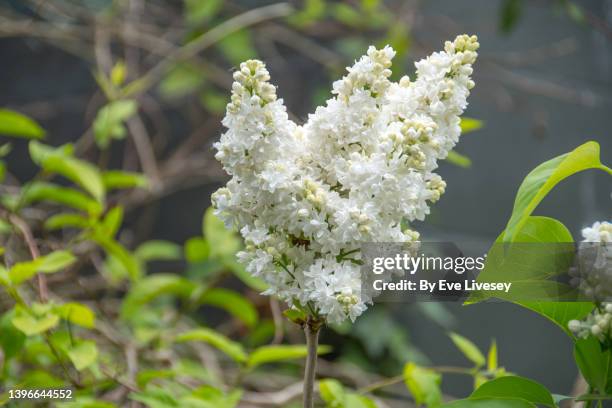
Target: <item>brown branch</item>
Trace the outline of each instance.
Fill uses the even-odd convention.
[[[21,233],[30,252],[32,259],[34,260],[40,257],[40,252],[34,238],[30,228],[27,223],[15,214],[10,214],[9,219],[11,222]],[[38,292],[41,303],[45,303],[48,299],[48,289],[45,275],[41,273],[37,273],[38,281]]]

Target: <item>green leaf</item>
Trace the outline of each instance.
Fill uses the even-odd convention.
[[[199,68],[191,64],[185,63],[179,63],[169,70],[169,71],[159,85],[159,91],[162,97],[166,99],[176,99],[192,93],[199,90],[206,83],[204,72]]]
[[[594,306],[592,302],[567,302],[563,301],[555,302],[549,302],[545,301],[539,302],[520,302],[516,302],[516,303],[539,314],[553,322],[563,330],[568,336],[573,337],[573,333],[569,330],[568,326],[569,320],[582,320],[593,310]]]
[[[139,173],[116,170],[110,170],[102,173],[102,180],[104,185],[107,190],[137,188],[146,188],[149,186],[149,182],[146,176]]]
[[[601,164],[599,157],[599,145],[592,141],[579,146],[571,152],[554,158],[539,165],[526,176],[518,190],[516,197],[512,214],[503,235],[503,242],[512,242],[523,227],[529,216],[546,195],[560,182],[573,174],[589,169],[600,169],[612,174],[612,170]]]
[[[70,322],[89,329],[93,329],[95,326],[95,313],[88,307],[82,304],[74,302],[71,302],[60,305],[55,308],[55,312],[62,318]]]
[[[471,167],[472,163],[471,159],[470,158],[455,151],[456,150],[452,150],[448,152],[446,159],[446,160],[453,164],[458,166],[460,167],[467,168]]]
[[[178,342],[195,341],[200,341],[205,342],[225,353],[234,360],[238,362],[245,362],[247,359],[247,355],[241,344],[233,341],[219,333],[211,329],[205,328],[199,328],[179,335],[176,339]]]
[[[478,367],[482,367],[485,363],[485,357],[481,352],[471,341],[466,338],[455,333],[450,332],[449,335],[451,339],[457,348],[470,360]]]
[[[204,236],[209,243],[214,243],[210,249],[210,254],[211,258],[222,258],[230,256],[233,257],[240,248],[240,241],[235,232],[227,229],[224,224],[214,213],[214,209],[211,207],[206,210],[203,221],[203,230]]]
[[[198,300],[199,303],[215,306],[223,309],[236,318],[241,321],[247,326],[251,328],[257,323],[258,317],[257,311],[251,302],[243,296],[237,292],[222,288],[212,288],[203,293]]]
[[[460,122],[461,132],[463,134],[468,133],[479,130],[480,129],[484,126],[484,122],[480,120],[472,118],[464,117],[462,117]]]
[[[35,121],[20,113],[6,109],[0,109],[0,134],[31,139],[41,139],[45,137],[45,132]]]
[[[319,389],[321,397],[328,407],[345,407],[345,394],[344,389],[341,383],[334,379],[327,379],[319,381]]]
[[[488,381],[471,394],[470,399],[479,398],[518,398],[532,403],[538,405],[544,405],[553,408],[556,406],[553,398],[550,392],[542,385],[529,379],[517,376],[506,376]]]
[[[136,258],[142,262],[147,262],[157,260],[180,260],[182,255],[182,248],[178,245],[172,242],[160,240],[150,240],[142,244],[135,250],[134,255]]]
[[[403,373],[404,380],[417,405],[423,404],[430,408],[439,407],[442,402],[442,396],[440,388],[441,380],[441,375],[430,369],[419,366],[411,362],[405,365]]]
[[[227,36],[216,44],[221,52],[234,66],[238,66],[242,62],[246,60],[256,58],[257,54],[252,42],[251,32],[246,29],[242,29]]]
[[[523,4],[523,0],[505,0],[501,8],[500,12],[500,16],[499,27],[502,32],[507,33],[511,32],[515,27],[522,14]]]
[[[605,393],[609,382],[612,378],[607,377],[612,374],[607,372],[610,368],[611,350],[603,351],[600,343],[595,337],[590,336],[584,339],[580,339],[576,341],[574,349],[574,356],[580,371],[589,385],[601,394]]]
[[[21,202],[25,205],[40,201],[49,201],[65,205],[78,210],[84,211],[92,215],[96,215],[102,212],[102,206],[96,201],[92,199],[83,193],[74,189],[66,187],[61,187],[52,183],[44,182],[33,182],[26,185],[22,190],[22,195]]]
[[[537,408],[536,405],[522,399],[508,398],[500,398],[494,399],[484,398],[482,399],[469,399],[457,400],[443,405],[444,408]]]
[[[263,364],[289,360],[300,359],[306,357],[308,353],[306,345],[267,345],[255,349],[248,358],[247,364],[249,368],[253,368]],[[323,354],[332,350],[329,346],[319,346],[318,350],[318,354]]]
[[[210,247],[208,243],[205,239],[198,237],[192,237],[186,241],[185,246],[185,257],[189,262],[193,263],[200,262],[205,260],[209,257],[210,251]]]
[[[98,349],[94,341],[86,340],[85,341],[81,341],[67,351],[67,354],[73,364],[78,371],[81,371],[89,367],[94,364],[97,360],[98,356]]]
[[[185,16],[188,23],[192,25],[200,24],[208,21],[218,14],[223,6],[223,0],[208,0],[204,1],[198,0],[184,0],[185,8]]]
[[[103,220],[101,224],[101,232],[110,238],[114,237],[117,233],[122,223],[123,219],[123,208],[120,206],[116,206],[109,210]]]
[[[112,84],[116,86],[120,86],[124,83],[127,76],[127,67],[124,61],[120,60],[112,67],[110,75],[110,79]]]
[[[196,284],[186,279],[176,275],[170,274],[156,274],[144,278],[136,282],[127,295],[123,302],[121,313],[122,318],[129,318],[134,316],[139,307],[162,295],[174,295],[184,299],[188,299],[196,288]]]
[[[29,146],[30,156],[35,163],[48,172],[61,175],[74,182],[94,197],[100,203],[104,202],[105,190],[101,176],[97,168],[90,163],[74,158],[71,154],[72,146],[68,145],[58,148],[52,148],[36,141],[30,141]]]
[[[99,147],[103,149],[109,146],[111,139],[120,139],[124,138],[127,132],[123,123],[131,118],[137,112],[137,105],[135,100],[117,100],[109,103],[101,108],[98,112],[93,124],[93,128],[96,141]]]
[[[17,356],[22,349],[26,338],[24,334],[14,326],[11,322],[15,314],[15,310],[11,309],[0,317],[0,347],[4,354],[4,358],[7,359]]]
[[[311,24],[324,17],[326,9],[326,4],[325,0],[306,0],[304,3],[304,8],[298,12],[293,14],[288,17],[288,21],[293,24],[299,27],[305,27]]]
[[[9,271],[9,276],[10,280],[14,285],[18,285],[23,282],[31,278],[38,273],[55,273],[65,268],[73,263],[76,259],[70,252],[66,251],[60,250],[38,258],[32,261],[16,263]]]
[[[13,325],[27,336],[33,336],[44,332],[58,325],[60,318],[57,314],[52,313],[51,306],[47,307],[43,307],[37,303],[35,308],[34,306],[30,309],[26,309],[19,305],[15,307],[15,314],[11,321]]]
[[[115,258],[125,269],[132,280],[138,280],[142,274],[140,265],[134,256],[124,247],[121,244],[105,234],[103,230],[98,229],[91,234],[91,239],[100,245],[105,250],[107,254]]]
[[[218,92],[213,89],[206,88],[200,96],[200,101],[206,110],[214,114],[220,115],[224,113],[227,105],[229,101],[227,95],[223,93]]]
[[[48,230],[55,230],[69,227],[80,228],[86,228],[92,225],[90,219],[78,214],[68,213],[62,213],[51,216],[47,219],[44,224],[44,228]]]
[[[493,340],[489,349],[487,357],[487,369],[492,372],[496,370],[498,367],[498,357],[497,344],[495,340]]]
[[[331,10],[333,17],[338,21],[348,26],[353,27],[359,27],[363,22],[361,16],[357,10],[350,5],[345,3],[335,3],[333,8]]]

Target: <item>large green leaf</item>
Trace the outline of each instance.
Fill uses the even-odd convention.
[[[486,382],[471,394],[470,398],[517,398],[528,401],[534,404],[543,405],[554,408],[556,405],[550,392],[542,385],[529,379],[517,376],[505,376]]]
[[[441,381],[441,375],[430,369],[419,366],[411,362],[405,365],[403,373],[404,380],[417,405],[424,405],[430,408],[439,407],[442,402],[442,395],[440,387]]]
[[[101,175],[97,168],[90,163],[74,158],[71,153],[73,148],[69,145],[58,148],[53,148],[40,143],[36,141],[31,141],[29,145],[30,156],[34,162],[46,171],[64,176],[78,185],[93,196],[98,202],[104,202],[105,190]]]
[[[566,326],[570,320],[583,318],[593,309],[593,304],[589,302],[571,302],[545,298],[546,284],[551,272],[557,273],[567,270],[572,262],[571,253],[565,250],[573,240],[567,228],[560,222],[552,218],[529,216],[525,222],[520,232],[516,235],[512,244],[502,245],[500,237],[489,252],[485,263],[485,267],[478,277],[478,282],[488,282],[499,281],[510,282],[515,286],[523,291],[533,290],[531,300],[526,296],[522,298],[513,298],[510,294],[508,300],[534,311],[551,320],[565,331],[568,335],[573,336]],[[471,296],[468,303],[475,301]],[[538,295],[542,295],[542,300],[538,299]],[[540,288],[543,292],[537,292]],[[560,290],[565,290],[560,286]]]
[[[536,408],[536,405],[524,400],[516,398],[498,398],[494,399],[490,398],[468,399],[454,401],[443,405],[442,408]]]
[[[257,311],[251,302],[239,293],[228,289],[220,288],[213,288],[204,292],[197,301],[200,303],[214,306],[223,309],[229,313],[249,327],[253,327],[257,323],[258,317]]]
[[[209,328],[201,328],[183,333],[176,338],[176,341],[180,342],[193,341],[201,341],[209,344],[223,352],[233,359],[238,362],[245,362],[247,359],[247,354],[244,350],[241,344],[233,341],[221,334]]]
[[[247,365],[251,368],[253,368],[263,364],[305,358],[308,354],[306,345],[267,345],[255,349],[248,358]],[[318,354],[323,354],[332,350],[329,346],[319,346],[318,350]]]
[[[4,135],[27,138],[30,139],[43,139],[45,132],[35,121],[20,113],[6,109],[0,109],[0,134]]]
[[[542,200],[559,182],[576,173],[589,169],[600,169],[612,174],[612,170],[601,164],[599,156],[599,145],[592,141],[579,146],[571,152],[554,158],[539,165],[526,176],[518,190],[515,200],[512,215],[503,234],[503,242],[509,242],[513,241],[522,228],[533,211]]]

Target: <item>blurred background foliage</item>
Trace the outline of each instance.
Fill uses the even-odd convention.
[[[604,160],[610,162],[609,112],[612,107],[612,4],[609,0],[399,1],[366,0],[342,1],[311,0],[291,2],[199,0],[5,0],[0,3],[0,105],[0,134],[39,140],[50,146],[73,145],[55,151],[70,168],[44,164],[47,146],[2,138],[0,145],[0,192],[5,209],[19,208],[47,249],[54,250],[85,232],[97,249],[87,249],[88,264],[48,283],[54,292],[65,293],[108,316],[111,322],[120,315],[130,321],[128,336],[163,360],[168,327],[181,324],[184,311],[190,324],[212,327],[251,350],[268,343],[302,343],[298,328],[282,322],[282,306],[259,295],[261,283],[249,278],[232,257],[241,243],[206,212],[210,195],[227,177],[213,157],[212,143],[218,139],[235,67],[243,60],[256,57],[265,61],[293,119],[303,122],[310,111],[330,97],[331,83],[371,45],[395,47],[394,78],[413,73],[413,62],[441,47],[444,40],[463,32],[479,34],[482,50],[475,74],[476,84],[468,116],[480,119],[463,122],[468,134],[439,172],[450,184],[446,195],[421,229],[426,240],[460,240],[483,252],[508,219],[516,189],[525,174],[538,163],[592,138],[600,141]],[[347,324],[326,331],[321,343],[333,346],[321,363],[322,376],[337,378],[352,386],[360,386],[378,376],[395,376],[409,360],[418,364],[464,362],[445,333],[451,329],[467,333],[484,351],[496,336],[513,370],[537,379],[553,389],[570,390],[577,372],[570,358],[557,358],[568,345],[549,324],[509,305],[461,306],[434,304],[375,306],[351,326]],[[574,231],[597,219],[610,218],[610,189],[603,177],[592,174],[576,177],[542,206]],[[188,357],[170,361],[176,371],[208,380],[208,369],[200,373]],[[150,380],[176,375],[152,369],[130,379],[143,388]],[[473,385],[473,379],[450,379],[449,393],[463,396]],[[257,384],[263,391],[287,384],[286,378],[272,378],[271,384]],[[80,210],[82,218],[66,217],[56,204]],[[527,351],[519,332],[535,338],[533,351]],[[133,400],[144,402],[161,398],[157,390]],[[57,330],[58,344],[71,340],[67,330]],[[9,223],[0,223],[3,238],[13,237]],[[64,180],[49,186],[50,173],[64,175]],[[28,254],[23,245],[4,244],[10,250]],[[293,376],[300,371],[292,365],[281,368]],[[393,397],[409,398],[404,386]],[[71,195],[62,187],[83,190]],[[40,349],[41,339],[28,346]],[[198,333],[211,344],[210,334]]]

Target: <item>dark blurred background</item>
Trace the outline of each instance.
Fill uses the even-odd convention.
[[[293,117],[301,121],[329,96],[331,84],[370,44],[394,46],[398,50],[393,69],[395,78],[413,73],[413,62],[441,48],[444,41],[462,33],[478,34],[482,48],[474,73],[476,84],[466,116],[484,121],[483,129],[464,135],[456,151],[472,160],[469,168],[443,162],[438,171],[447,182],[447,191],[425,222],[418,225],[424,239],[469,242],[484,253],[508,220],[518,184],[533,167],[590,139],[600,142],[603,162],[612,163],[612,1],[505,0],[355,1],[339,2],[319,1],[292,2],[293,12],[282,7],[261,9],[275,2],[194,0],[172,1],[50,0],[46,1],[0,0],[0,105],[32,116],[48,131],[47,143],[55,145],[89,138],[91,121],[106,99],[94,77],[95,71],[109,74],[119,61],[127,66],[127,82],[135,80],[180,47],[243,14],[263,9],[261,19],[225,34],[194,57],[175,59],[155,84],[137,96],[142,127],[138,133],[113,144],[107,166],[145,171],[156,180],[155,193],[136,203],[127,219],[130,229],[122,239],[134,243],[153,238],[180,242],[200,233],[200,217],[210,202],[210,194],[227,180],[212,156],[211,144],[218,139],[233,68],[246,58],[264,59]],[[447,366],[466,364],[445,334],[449,330],[458,331],[486,350],[492,337],[497,339],[501,363],[510,371],[538,380],[556,393],[569,394],[577,374],[571,354],[571,341],[549,322],[515,305],[496,303],[465,307],[453,304],[416,306],[376,305],[352,329],[329,331],[323,341],[341,346],[337,357],[389,374],[401,367],[403,355]],[[582,227],[612,216],[611,185],[603,173],[586,172],[560,184],[536,211],[562,220],[578,239]],[[26,153],[27,144],[16,144],[8,163],[12,173],[23,182],[36,172]],[[469,379],[447,377],[448,393],[465,396],[471,386]],[[101,161],[92,147],[82,149],[83,156]],[[144,152],[137,139],[148,141]],[[146,165],[147,151],[154,156]]]

